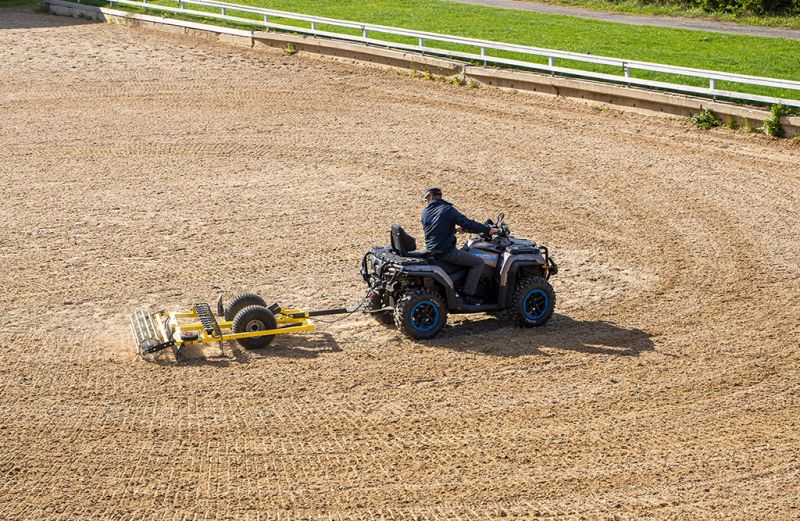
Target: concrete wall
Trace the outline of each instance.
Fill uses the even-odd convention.
[[[556,77],[519,71],[491,69],[467,66],[464,71],[467,77],[488,85],[519,90],[525,90],[567,97],[582,99],[648,111],[690,117],[706,109],[714,111],[721,119],[734,118],[741,124],[746,119],[755,128],[760,127],[764,120],[770,117],[770,111],[690,96],[571,78]],[[800,134],[800,117],[785,117],[781,119],[788,138]]]
[[[425,72],[446,76],[450,76],[462,73],[464,67],[463,63],[451,60],[429,57],[416,54],[353,43],[342,42],[292,34],[260,31],[253,33],[254,47],[275,47],[284,48],[291,43],[298,52],[309,52],[336,57],[353,59],[370,63]]]

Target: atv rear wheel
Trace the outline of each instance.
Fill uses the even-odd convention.
[[[231,327],[234,333],[244,333],[277,329],[277,322],[272,312],[266,307],[257,305],[253,305],[241,309],[234,317]],[[250,349],[259,349],[268,346],[274,339],[274,335],[267,335],[263,336],[236,339],[243,348]]]
[[[226,321],[232,321],[239,311],[246,307],[254,305],[267,307],[267,305],[263,298],[256,294],[250,293],[244,293],[234,296],[225,306],[224,316]]]
[[[524,278],[519,282],[512,298],[511,306],[507,310],[510,317],[519,327],[535,327],[544,325],[552,316],[556,300],[555,292],[549,282],[541,277]]]
[[[427,339],[435,337],[445,325],[447,317],[447,309],[439,293],[431,289],[421,288],[408,291],[398,300],[394,312],[394,321],[398,329],[411,339]]]

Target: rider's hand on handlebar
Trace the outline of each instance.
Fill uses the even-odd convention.
[[[492,226],[491,226],[488,232],[489,237],[490,236],[494,236],[499,234],[500,233],[500,229],[498,227]]]

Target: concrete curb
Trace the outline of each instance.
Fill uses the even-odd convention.
[[[172,33],[184,34],[238,46],[260,48],[285,48],[291,43],[297,51],[362,61],[374,64],[447,76],[459,75],[482,84],[503,88],[535,92],[598,102],[650,112],[690,117],[705,109],[713,110],[723,121],[733,117],[741,124],[746,119],[753,128],[759,127],[771,116],[768,110],[676,94],[572,78],[556,77],[524,71],[506,70],[473,66],[458,61],[352,43],[285,33],[243,30],[73,3],[62,0],[45,0],[52,13],[76,17],[83,16],[92,19]],[[800,117],[781,117],[781,122],[788,137],[800,135]]]
[[[689,117],[709,108],[723,120],[727,118],[736,118],[741,124],[745,119],[755,128],[760,126],[772,114],[767,110],[671,93],[648,90],[578,79],[549,76],[520,71],[505,70],[468,66],[464,68],[466,77],[495,87],[530,91],[599,102],[653,112]],[[781,122],[788,138],[800,134],[800,117],[781,117]]]
[[[413,53],[409,53],[358,44],[283,33],[258,31],[253,33],[254,47],[264,46],[275,48],[285,48],[290,42],[297,51],[310,52],[324,55],[358,60],[393,67],[408,69],[446,76],[450,76],[463,73],[464,64],[458,61],[429,57]]]

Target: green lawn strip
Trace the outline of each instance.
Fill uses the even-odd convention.
[[[769,27],[780,27],[800,29],[800,15],[750,15],[726,13],[722,12],[712,13],[703,10],[697,7],[688,6],[681,2],[669,3],[664,2],[652,3],[636,0],[535,0],[535,3],[592,9],[600,11],[642,15],[679,17],[686,18],[696,18],[750,25]]]
[[[459,4],[438,0],[345,0],[337,1],[305,0],[238,0],[239,4],[347,20],[561,50],[588,54],[760,76],[800,80],[800,43],[790,40],[612,23],[577,18]],[[800,91],[784,90],[750,85],[726,84],[724,89],[791,99],[800,99]],[[706,87],[709,83],[704,79],[643,71],[632,71],[632,77]],[[556,60],[556,65],[596,72],[621,73],[617,68],[574,61]],[[516,53],[488,51],[490,55],[542,63],[547,59]],[[393,42],[414,43],[407,38],[372,32],[370,36]],[[437,47],[478,53],[477,48],[435,42]],[[270,18],[271,22],[292,26],[310,27],[307,22]],[[360,31],[319,25],[319,29],[356,35]],[[243,18],[262,19],[259,15],[228,10],[228,14]],[[179,6],[175,0],[157,0],[162,5]],[[187,8],[199,11],[210,10],[201,6],[187,4]],[[242,26],[209,19],[210,23],[238,27]],[[122,4],[114,4],[115,8],[130,9]],[[99,6],[105,2],[88,0]],[[200,17],[188,17],[197,21],[205,21]],[[149,10],[150,14],[159,14],[158,10]]]
[[[31,11],[39,10],[43,8],[43,0],[0,0],[0,9],[4,8],[8,8]]]

